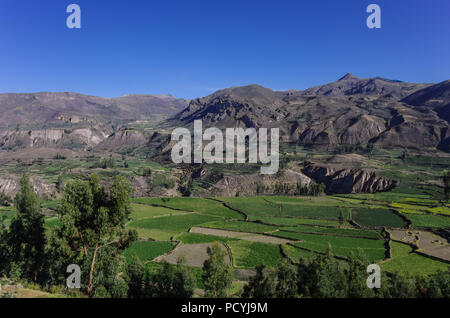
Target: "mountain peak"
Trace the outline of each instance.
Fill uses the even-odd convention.
[[[348,73],[346,74],[341,78],[340,77],[339,81],[345,80],[356,79],[361,79],[357,77],[350,73]]]

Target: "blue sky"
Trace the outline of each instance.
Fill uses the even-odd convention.
[[[450,78],[450,0],[307,0],[157,0],[41,0],[2,0],[0,4],[0,92],[74,91],[86,94],[110,97],[139,93],[150,94],[171,94],[177,97],[190,98],[208,95],[218,89],[255,83],[278,90],[302,89],[336,80],[348,72],[361,77],[377,76],[414,82],[439,82]],[[372,3],[380,4],[382,12],[382,29],[371,30],[366,27],[366,6]],[[82,29],[76,30],[66,28],[66,7],[73,2],[81,6],[82,13]]]

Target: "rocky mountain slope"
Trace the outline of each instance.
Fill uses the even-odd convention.
[[[362,79],[348,74],[336,82],[302,91],[277,92],[257,85],[242,87],[235,87],[219,91],[207,97],[192,100],[187,108],[169,120],[167,125],[176,126],[191,126],[195,120],[201,119],[205,126],[228,127],[279,127],[283,141],[323,150],[331,150],[347,145],[364,146],[371,142],[380,147],[407,147],[421,149],[439,149],[447,151],[450,149],[450,124],[446,120],[445,111],[439,111],[435,108],[407,103],[409,95],[422,91],[430,92],[428,99],[433,100],[434,93],[443,92],[430,84],[415,84],[378,78]]]
[[[182,126],[191,127],[195,120],[201,119],[205,127],[276,127],[280,129],[282,141],[322,150],[333,150],[350,145],[364,147],[369,143],[382,147],[403,147],[450,151],[449,92],[450,81],[434,85],[408,83],[380,78],[362,79],[348,73],[338,81],[304,90],[274,91],[255,84],[247,86],[223,89],[205,97],[195,99],[189,102],[169,96],[133,95],[110,99],[71,93],[0,94],[0,149],[16,151],[20,149],[44,147],[50,148],[84,150],[94,149],[115,151],[123,146],[138,147],[146,144],[154,146],[152,133],[146,135],[126,129],[138,122],[152,122],[155,130],[167,136],[173,128]]]
[[[305,95],[339,96],[346,95],[361,95],[365,96],[374,95],[390,98],[399,99],[403,98],[420,89],[430,86],[432,84],[421,84],[409,83],[396,80],[391,80],[378,77],[368,79],[364,79],[357,77],[349,73],[335,82],[315,87],[299,92],[300,94]]]
[[[53,148],[83,150],[91,149],[100,144],[100,149],[104,150],[111,146],[111,150],[117,149],[120,142],[131,146],[135,145],[140,137],[132,138],[123,135],[120,131],[121,127],[138,122],[158,122],[172,116],[186,107],[187,103],[184,99],[177,99],[169,95],[128,95],[117,98],[104,98],[73,93],[36,93],[34,94],[0,94],[0,149],[16,151],[20,149],[46,147]]]
[[[128,95],[117,98],[104,98],[73,93],[34,93],[30,94],[0,94],[0,130],[13,130],[17,127],[25,129],[41,129],[49,127],[85,126],[90,124],[105,123],[117,124],[140,119],[163,119],[176,113],[185,108],[187,104],[185,100],[175,98],[169,95],[165,96],[159,95]]]
[[[446,120],[450,123],[450,80],[448,80],[443,82],[426,88],[418,91],[406,97],[402,101],[408,104],[416,106],[422,106],[434,109],[438,115],[442,118]]]

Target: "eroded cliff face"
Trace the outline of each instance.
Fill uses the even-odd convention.
[[[320,183],[322,182],[326,184],[326,194],[340,193],[342,194],[349,193],[372,193],[392,190],[396,186],[397,181],[382,177],[377,175],[376,172],[363,169],[330,167],[308,164],[303,171],[306,175],[315,181]]]
[[[122,129],[112,134],[97,145],[95,149],[100,151],[105,150],[117,150],[126,147],[137,147],[146,143],[146,139],[143,134],[137,131],[133,130]]]
[[[7,175],[0,177],[0,192],[2,192],[9,196],[12,200],[20,189],[20,178],[16,176]],[[34,190],[38,195],[40,197],[45,199],[49,199],[56,194],[56,189],[55,185],[51,184],[45,182],[39,178],[35,177],[31,177],[30,181],[33,186]]]
[[[81,128],[77,129],[49,129],[41,130],[19,131],[0,131],[0,149],[7,150],[13,150],[48,147],[57,149],[58,148],[67,148],[65,149],[79,148],[83,149],[93,147],[95,146],[107,138],[112,131],[111,129],[103,128]]]
[[[309,185],[313,182],[309,177],[301,173],[288,170],[272,175],[264,175],[258,174],[246,175],[226,176],[215,184],[210,190],[212,195],[218,196],[231,197],[236,196],[236,194],[243,195],[256,195],[258,187],[264,186],[264,194],[273,194],[275,190],[275,186],[281,183],[287,185],[289,185],[293,192],[294,192],[298,183],[305,187]]]

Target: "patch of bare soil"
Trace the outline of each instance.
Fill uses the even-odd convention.
[[[209,257],[207,253],[207,248],[212,246],[212,243],[205,243],[201,244],[179,244],[175,249],[168,253],[164,255],[158,257],[154,260],[158,262],[166,261],[172,264],[176,264],[178,259],[181,257],[184,257],[188,266],[197,267],[202,267],[205,260],[207,260]],[[228,254],[228,250],[226,248],[223,244],[219,244],[222,248],[227,254],[227,256],[225,260],[226,264],[230,264],[230,258]]]
[[[299,242],[292,240],[286,239],[270,236],[258,234],[243,232],[239,232],[224,230],[208,228],[197,227],[193,227],[189,232],[195,233],[222,237],[231,238],[236,238],[253,242],[265,243],[278,245],[282,244]]]
[[[51,298],[55,296],[46,292],[35,290],[25,288],[20,284],[9,282],[2,280],[0,283],[0,297],[7,295],[12,298]]]
[[[417,245],[422,253],[432,256],[445,260],[450,261],[450,245],[445,238],[439,236],[433,233],[425,231],[409,230],[400,230],[397,229],[389,231],[393,239],[401,241],[408,243]]]

